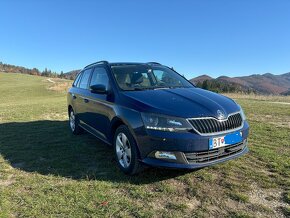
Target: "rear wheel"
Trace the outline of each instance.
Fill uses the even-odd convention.
[[[74,112],[73,109],[70,109],[69,114],[69,125],[71,130],[73,134],[77,135],[83,132],[83,130],[79,125],[79,120],[77,116]]]
[[[114,148],[117,162],[120,169],[126,174],[132,175],[137,174],[143,169],[143,167],[141,163],[140,163],[138,159],[138,155],[137,146],[135,141],[127,126],[123,125],[119,126],[121,127],[118,127],[115,133],[114,140]]]

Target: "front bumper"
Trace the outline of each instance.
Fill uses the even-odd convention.
[[[214,136],[202,136],[195,133],[182,133],[155,131],[147,131],[147,133],[138,136],[136,141],[140,152],[140,161],[147,165],[171,168],[182,168],[187,169],[200,168],[216,164],[222,162],[237,158],[237,157],[241,156],[249,151],[247,144],[247,139],[249,132],[249,126],[246,120],[243,126],[239,131],[242,133],[242,142],[232,145],[216,149],[209,150],[209,138],[221,136],[226,134],[218,134]],[[174,153],[177,158],[176,160],[158,159],[153,156],[156,151],[165,151]]]
[[[167,161],[150,157],[147,157],[142,160],[143,163],[152,166],[160,167],[173,168],[193,169],[206,167],[209,166],[219,163],[223,162],[240,157],[241,156],[249,151],[246,140],[243,144],[242,142],[243,147],[238,151],[228,155],[224,155],[218,156],[218,155],[214,158],[209,158],[210,154],[208,157],[204,157],[205,160],[200,162],[196,161],[191,161],[191,159],[189,159],[189,155],[193,153],[189,153],[177,152],[180,154],[184,157],[182,158],[177,158],[177,160],[173,162],[174,161]],[[197,152],[193,154],[200,154]],[[222,149],[227,149],[227,147],[226,147]],[[175,156],[180,157],[180,155]]]

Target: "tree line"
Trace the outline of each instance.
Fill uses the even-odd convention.
[[[215,80],[217,79],[211,79],[213,80],[208,80],[200,81],[196,83],[196,86],[200,88],[212,91],[219,93],[255,93],[256,91],[247,87],[242,86],[236,83],[232,83],[227,81]]]
[[[59,78],[66,78],[66,77],[62,70],[60,73],[52,71],[51,70],[46,68],[42,71],[36,68],[29,69],[29,68],[22,67],[9,64],[7,64],[0,62],[0,72],[13,73],[19,73],[33,75],[48,77]]]
[[[66,74],[61,71],[60,73],[52,71],[51,70],[46,68],[42,71],[36,68],[29,69],[24,67],[7,64],[0,62],[0,72],[13,73],[17,73],[28,74],[32,75],[48,77],[57,78],[61,78],[73,80],[76,75],[78,72],[78,70],[70,72],[71,73]],[[255,90],[250,89],[242,86],[236,83],[231,83],[227,81],[222,81],[215,79],[211,79],[213,80],[206,80],[197,82],[196,85],[197,87],[212,91],[219,93],[226,92],[226,93],[230,92],[251,93],[255,93]]]

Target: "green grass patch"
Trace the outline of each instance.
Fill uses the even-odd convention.
[[[284,193],[284,198],[283,198],[286,203],[290,204],[290,191],[288,191]]]
[[[112,149],[89,134],[77,136],[72,135],[68,127],[66,97],[65,89],[67,81],[58,80],[56,86],[43,77],[18,74],[0,73],[0,217],[183,217],[193,216],[200,217],[220,216],[229,217],[255,217],[258,211],[261,216],[267,217],[280,216],[289,214],[289,207],[273,207],[271,202],[275,200],[284,205],[289,205],[290,169],[290,128],[286,126],[289,122],[290,114],[289,105],[271,104],[265,100],[249,99],[245,95],[237,100],[244,108],[251,127],[249,142],[250,152],[241,158],[211,167],[193,171],[158,169],[148,169],[139,175],[131,177],[125,175],[118,170],[114,157]],[[266,203],[256,202],[254,198],[248,197],[255,188],[266,194],[267,199]],[[278,198],[271,197],[270,190],[275,192],[284,193]],[[279,102],[284,100],[279,97]],[[272,208],[267,210],[262,208]]]
[[[285,216],[285,217],[289,217],[290,215],[290,207],[282,207],[281,209],[283,213]]]
[[[249,202],[249,197],[247,195],[240,193],[233,193],[233,192],[229,194],[230,198],[236,201],[243,202],[241,203],[245,203]]]

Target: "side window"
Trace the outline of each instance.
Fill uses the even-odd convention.
[[[177,79],[175,75],[170,74],[165,71],[159,70],[153,70],[153,72],[156,78],[159,85],[166,84],[170,86],[181,86],[182,84],[181,80]]]
[[[95,85],[103,85],[107,88],[108,88],[109,80],[106,70],[102,67],[96,67],[94,70],[91,80],[90,86]]]
[[[80,72],[77,76],[73,83],[73,87],[76,87],[81,77],[82,72]]]
[[[160,70],[154,70],[154,74],[157,80],[160,81],[161,81],[163,76],[164,72]]]
[[[88,82],[90,77],[91,69],[89,69],[85,70],[82,74],[83,74],[79,85],[80,88],[87,89],[88,85]]]

